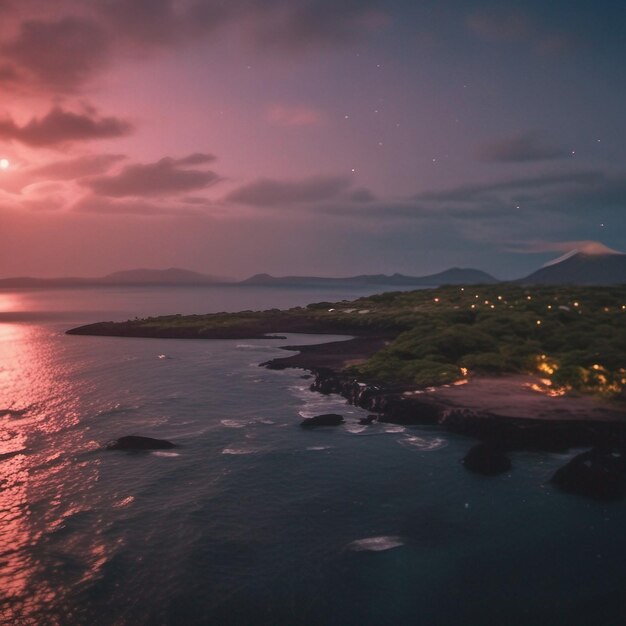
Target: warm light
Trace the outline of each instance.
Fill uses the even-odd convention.
[[[4,158],[3,158],[1,159],[0,160],[0,169],[5,170],[9,168],[10,167],[10,163],[8,159]]]
[[[542,321],[541,323],[541,320],[537,320],[536,323],[537,325],[541,325]]]
[[[434,298],[434,302],[439,302],[439,298]]]

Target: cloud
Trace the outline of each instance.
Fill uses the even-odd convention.
[[[571,240],[569,241],[530,241],[512,245],[510,248],[511,251],[523,253],[534,253],[555,252],[568,253],[574,251],[582,252],[588,254],[620,254],[620,252],[611,248],[600,242],[592,240]]]
[[[163,206],[159,204],[139,199],[125,199],[121,200],[117,199],[105,198],[93,195],[88,195],[72,205],[71,210],[75,212],[95,214],[114,215],[132,215],[148,217],[169,215],[196,214],[196,212],[185,208],[182,209],[170,204]]]
[[[196,152],[198,153],[193,153],[186,157],[179,159],[173,160],[173,163],[178,166],[190,166],[201,165],[209,163],[215,161],[217,157],[211,154],[202,153]]]
[[[33,147],[58,147],[69,143],[121,137],[130,134],[132,126],[129,122],[113,116],[101,117],[93,110],[86,111],[82,113],[74,113],[57,106],[53,108],[42,118],[34,118],[21,127],[10,118],[0,119],[0,139],[14,140]]]
[[[91,178],[83,183],[98,195],[109,197],[146,196],[167,196],[206,188],[222,180],[216,173],[210,170],[186,169],[191,165],[200,162],[205,163],[207,159],[214,160],[207,155],[194,154],[182,159],[164,158],[154,163],[129,165],[125,167],[117,174]]]
[[[350,198],[353,202],[362,203],[367,203],[374,202],[377,198],[369,189],[363,188],[358,188],[350,193]]]
[[[105,173],[116,163],[125,158],[125,155],[111,154],[97,154],[80,156],[75,158],[52,162],[30,169],[27,173],[32,177],[62,180],[68,180]]]
[[[537,3],[526,3],[523,9],[519,8],[520,3],[513,0],[502,0],[494,6],[481,8],[470,13],[466,19],[466,26],[471,33],[484,41],[505,44],[520,44],[540,55],[561,56],[574,53],[599,53],[611,56],[623,52],[624,46],[623,28],[624,12],[622,3],[604,3],[601,10],[591,3],[575,3],[560,1]]]
[[[390,19],[383,2],[375,0],[275,0],[273,14],[270,20],[260,21],[256,29],[256,39],[263,45],[274,47],[285,47],[294,49],[310,47],[342,44],[354,42],[388,25]],[[267,3],[257,2],[261,6]]]
[[[275,104],[268,108],[267,115],[267,120],[272,124],[285,127],[295,127],[318,126],[322,124],[324,117],[321,112],[309,106],[303,105]]]
[[[101,26],[94,21],[73,17],[66,17],[58,20],[29,19],[22,22],[17,37],[9,44],[4,47],[5,56],[15,65],[28,73],[35,82],[41,83],[56,91],[72,91],[106,66],[109,58],[110,37]]]
[[[226,200],[231,202],[263,207],[296,203],[306,203],[317,202],[335,197],[350,187],[352,180],[347,177],[325,176],[315,176],[292,181],[282,181],[270,179],[261,179],[243,186],[228,194]]]
[[[562,158],[569,155],[569,151],[564,148],[555,145],[549,142],[540,131],[525,131],[485,145],[479,150],[479,154],[483,160],[493,162],[525,162],[538,161]]]
[[[0,46],[0,67],[12,68],[0,74],[0,81],[14,80],[24,90],[64,93],[77,92],[121,57],[151,55],[162,49],[184,47],[195,41],[209,40],[225,29],[236,29],[239,37],[248,43],[267,48],[276,47],[294,50],[350,43],[378,29],[388,21],[382,0],[228,0],[108,0],[37,2],[25,0],[6,11],[1,36],[6,43]],[[0,7],[6,7],[6,0],[2,0]]]
[[[605,180],[605,173],[595,170],[587,170],[562,173],[551,173],[534,176],[503,180],[486,183],[478,183],[468,184],[441,190],[422,192],[416,195],[415,199],[439,203],[448,203],[452,202],[469,203],[480,201],[484,201],[487,196],[499,193],[506,194],[516,193],[525,190],[534,192],[549,187],[561,186],[561,188],[575,186],[590,186]]]

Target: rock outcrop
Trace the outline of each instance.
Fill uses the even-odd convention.
[[[576,456],[564,466],[556,471],[550,482],[555,485],[564,492],[577,494],[600,500],[614,500],[621,499],[625,494],[626,460],[622,453],[600,448],[595,448]]]
[[[480,443],[471,448],[463,460],[463,465],[469,470],[473,472],[485,475],[496,475],[507,472],[511,469],[511,462],[504,452],[499,446],[489,443]]]
[[[329,414],[323,414],[319,415],[309,418],[304,419],[301,423],[302,428],[303,427],[332,426],[338,425],[344,422],[343,416],[336,414],[331,413]]]
[[[174,443],[164,440],[147,437],[137,436],[125,436],[106,444],[105,449],[110,450],[156,450],[169,449],[177,447]]]

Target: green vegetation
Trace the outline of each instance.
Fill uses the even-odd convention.
[[[365,380],[396,385],[427,386],[453,382],[469,374],[520,372],[539,374],[554,396],[570,389],[610,396],[626,393],[626,287],[585,287],[547,286],[525,287],[514,284],[466,286],[448,286],[435,289],[380,294],[349,302],[319,303],[286,311],[247,312],[228,314],[159,317],[125,323],[136,328],[196,330],[197,336],[212,336],[221,330],[242,332],[253,328],[260,332],[342,332],[360,334],[384,334],[390,337],[390,343],[362,364],[349,369]]]

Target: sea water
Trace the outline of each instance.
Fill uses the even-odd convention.
[[[288,354],[279,347],[338,338],[291,334],[284,340],[171,340],[67,336],[64,330],[88,322],[148,315],[273,308],[354,297],[366,292],[230,287],[0,291],[0,624],[191,625],[491,625],[613,625],[623,623],[626,612],[626,510],[624,503],[604,504],[556,492],[546,481],[573,454],[513,453],[511,472],[492,479],[471,474],[459,463],[473,441],[432,428],[357,424],[364,413],[338,397],[312,393],[304,370],[270,371],[258,363]],[[102,443],[130,433],[167,439],[179,445],[176,449],[137,453],[102,450]],[[302,429],[297,425],[305,417],[325,412],[342,412],[347,422],[336,428]]]

